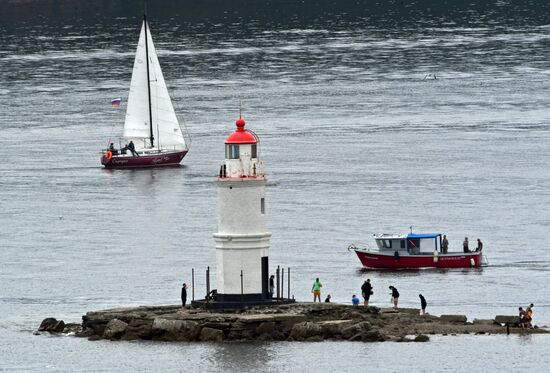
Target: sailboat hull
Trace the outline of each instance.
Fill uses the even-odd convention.
[[[153,167],[172,166],[179,165],[182,160],[187,153],[187,149],[182,151],[164,152],[156,154],[145,154],[140,156],[124,155],[113,155],[110,159],[105,156],[103,153],[101,157],[101,162],[106,168],[111,169],[143,168]]]

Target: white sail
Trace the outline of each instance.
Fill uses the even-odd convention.
[[[147,27],[147,44],[149,55],[149,76],[151,100],[151,110],[153,125],[154,146],[160,149],[183,149],[187,148],[185,140],[181,130],[167,89],[150,32],[146,22],[144,21],[141,31],[135,59],[131,82],[124,128],[124,138],[129,141],[133,140],[137,148],[151,147],[150,138],[149,94],[147,84],[147,73],[145,37],[145,27]]]

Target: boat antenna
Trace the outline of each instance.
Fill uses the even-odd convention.
[[[144,2],[144,15],[143,15],[145,34],[146,61],[147,83],[148,99],[149,118],[150,122],[150,136],[151,148],[155,147],[154,146],[153,124],[152,121],[152,112],[150,80],[149,64],[148,41],[148,36],[147,32],[148,28],[146,16],[147,7],[146,6],[146,2]]]
[[[239,118],[242,118],[242,101],[243,100],[239,99]]]
[[[413,228],[411,224],[410,228],[410,232],[412,235],[412,233]]]

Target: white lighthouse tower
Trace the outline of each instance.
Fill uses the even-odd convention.
[[[259,139],[257,135],[245,128],[245,121],[241,116],[236,122],[236,130],[225,140],[225,161],[221,167],[217,181],[219,202],[218,232],[213,235],[216,245],[217,279],[217,291],[216,302],[227,303],[237,302],[254,303],[270,302],[268,254],[271,234],[266,229],[266,204],[265,197],[266,179],[264,175],[263,163],[260,159]]]

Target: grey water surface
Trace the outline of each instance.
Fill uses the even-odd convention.
[[[99,163],[99,149],[120,136],[140,23],[140,7],[132,2],[113,1],[110,5],[90,5],[87,1],[44,1],[1,4],[0,39],[0,313],[0,370],[45,371],[335,371],[516,371],[532,368],[543,371],[550,362],[547,352],[549,336],[435,336],[428,344],[294,343],[175,344],[146,342],[95,342],[69,337],[31,335],[44,317],[52,316],[76,323],[86,311],[112,307],[177,303],[181,281],[190,282],[191,268],[197,272],[196,297],[204,295],[206,266],[216,269],[213,234],[217,228],[217,192],[214,180],[224,155],[224,140],[233,130],[241,101],[244,118],[261,139],[261,153],[269,180],[267,195],[269,229],[272,233],[270,264],[292,268],[291,294],[298,300],[310,300],[310,285],[317,276],[336,302],[348,303],[368,276],[374,285],[373,305],[390,306],[389,284],[399,288],[402,307],[419,307],[418,292],[424,294],[432,314],[461,313],[472,319],[516,313],[517,307],[535,302],[535,324],[550,325],[548,237],[550,225],[550,110],[550,6],[544,2],[497,1],[478,6],[464,2],[390,2],[383,4],[318,1],[314,5],[274,2],[251,6],[245,2],[169,2],[149,6],[150,25],[161,64],[178,114],[190,132],[193,147],[179,168],[107,171]],[[406,233],[411,225],[416,232],[444,232],[457,250],[465,236],[482,239],[490,266],[480,269],[399,271],[363,271],[356,256],[346,249],[351,243],[372,245],[372,233]],[[122,96],[122,107],[112,108],[109,100]],[[433,73],[438,79],[423,79]]]

